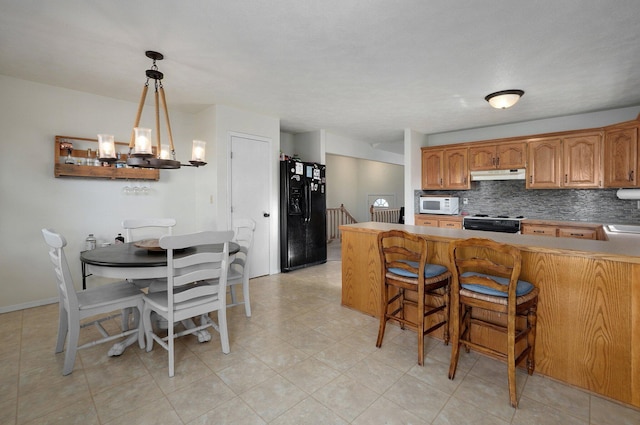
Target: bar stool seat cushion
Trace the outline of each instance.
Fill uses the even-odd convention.
[[[478,284],[461,284],[461,287],[470,291],[476,292],[487,295],[506,298],[509,294],[507,292],[503,292]],[[461,277],[477,276],[489,278],[506,287],[509,283],[509,279],[505,278],[481,273],[471,272],[466,272],[461,274]],[[516,296],[519,297],[523,296],[529,293],[534,289],[534,285],[526,281],[519,280],[516,289]]]
[[[427,263],[425,266],[424,277],[427,278],[432,278],[436,276],[441,275],[449,270],[444,266],[436,264],[431,264]],[[411,272],[400,268],[392,267],[387,270],[390,272],[404,277],[417,278],[417,274]],[[420,265],[418,262],[404,260],[399,261],[416,268]]]

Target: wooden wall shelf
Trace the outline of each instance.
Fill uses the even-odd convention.
[[[92,163],[96,156],[98,144],[98,139],[93,139],[64,136],[55,136],[55,145],[54,150],[55,154],[54,177],[79,177],[92,178],[115,179],[159,180],[159,169],[131,168],[117,168],[115,163],[108,167],[103,166],[68,164],[64,163],[67,154],[67,150],[60,147],[61,143],[65,142],[69,142],[73,144],[73,150],[71,156],[76,160],[86,163]],[[121,161],[126,162],[127,156],[124,152],[128,152],[128,143],[116,142],[116,151],[121,152]]]

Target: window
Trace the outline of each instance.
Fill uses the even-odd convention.
[[[373,203],[373,207],[376,208],[389,208],[389,203],[386,199],[382,198],[377,198]]]

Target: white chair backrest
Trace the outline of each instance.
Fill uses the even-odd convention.
[[[169,314],[171,315],[175,305],[198,297],[213,296],[219,293],[225,294],[227,276],[229,252],[228,243],[234,235],[232,230],[226,231],[207,231],[183,235],[172,236],[168,235],[161,237],[159,241],[161,247],[167,250],[168,306]],[[174,250],[181,250],[208,244],[223,244],[223,249],[219,252],[204,252],[194,253],[176,258]],[[211,285],[203,284],[186,287],[194,282],[218,279],[218,285]],[[226,301],[224,296],[220,296],[221,308],[225,308]]]
[[[172,229],[176,224],[176,220],[172,218],[144,218],[140,219],[123,219],[122,226],[125,231],[125,242],[132,242],[147,238],[158,238],[164,235],[172,235]],[[135,232],[137,236],[133,236]]]
[[[247,266],[249,259],[249,254],[252,248],[253,242],[253,238],[256,226],[255,220],[249,219],[235,219],[233,223],[234,236],[234,240],[240,247],[240,251],[235,256],[232,267],[241,273],[244,273],[245,267]]]
[[[49,256],[54,268],[57,288],[60,300],[67,312],[77,311],[78,307],[78,301],[71,275],[63,248],[67,245],[65,238],[51,229],[42,229],[42,233],[46,243],[49,247]]]

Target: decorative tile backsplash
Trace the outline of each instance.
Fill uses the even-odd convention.
[[[640,224],[640,210],[638,206],[640,201],[618,199],[616,195],[617,189],[543,189],[529,190],[525,189],[525,180],[507,180],[503,181],[478,181],[472,182],[472,189],[465,191],[415,191],[415,211],[418,212],[418,198],[422,195],[439,195],[446,194],[459,197],[460,201],[461,212],[466,212],[471,215],[476,214],[523,216],[532,219],[539,219],[569,221],[580,221],[593,223],[614,224]],[[463,205],[463,198],[468,198],[468,205]]]

